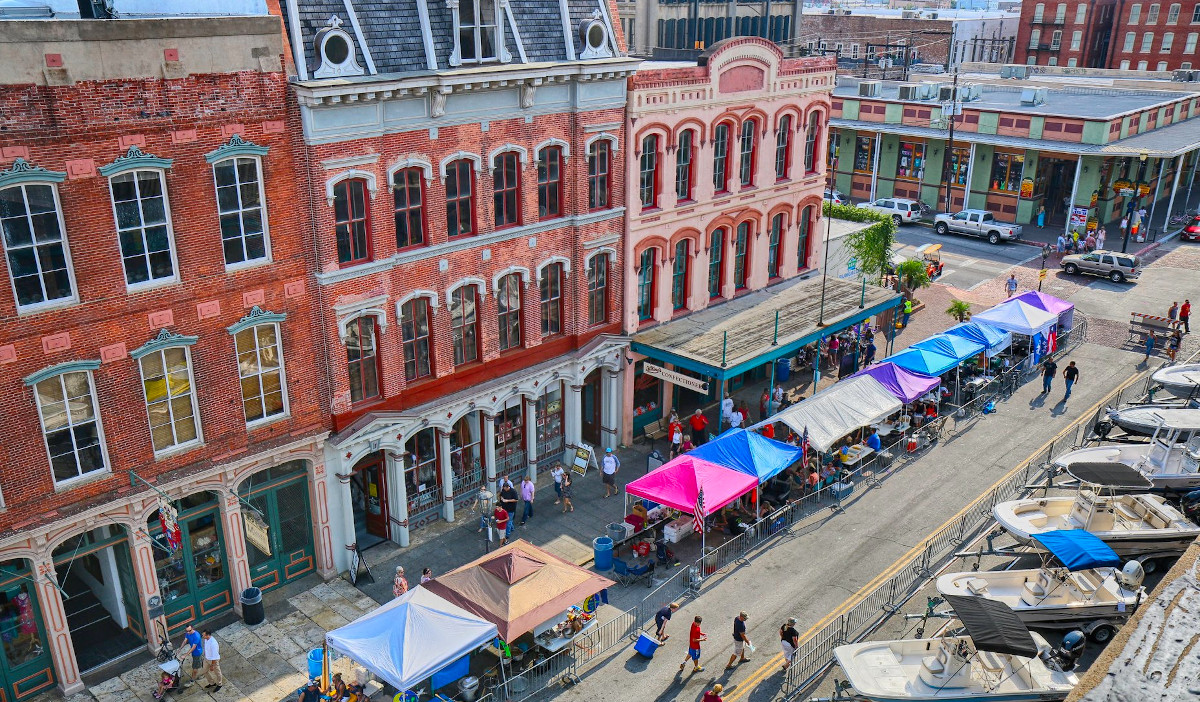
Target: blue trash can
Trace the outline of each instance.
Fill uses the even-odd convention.
[[[785,382],[789,379],[790,373],[790,358],[781,358],[776,360],[776,382],[779,383]]]
[[[607,571],[613,569],[613,541],[609,536],[598,537],[593,540],[594,552],[594,566],[597,571]]]
[[[647,658],[652,658],[655,652],[660,645],[658,641],[642,632],[635,643],[634,650],[638,653]]]
[[[307,658],[308,664],[308,673],[310,678],[318,678],[322,675],[324,653],[322,648],[318,648],[310,651]]]

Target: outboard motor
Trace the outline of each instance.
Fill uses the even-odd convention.
[[[1140,562],[1134,560],[1126,563],[1120,571],[1116,573],[1115,578],[1119,586],[1123,589],[1132,592],[1138,590],[1141,586],[1143,582],[1145,573],[1143,567]]]
[[[1053,662],[1062,672],[1069,672],[1075,668],[1084,651],[1086,640],[1084,633],[1078,630],[1072,630],[1065,635],[1059,647],[1053,653]]]
[[[1181,506],[1183,514],[1187,519],[1195,524],[1200,524],[1200,490],[1196,490],[1185,494],[1181,500]]]
[[[1106,440],[1114,425],[1111,420],[1101,420],[1094,425],[1094,432],[1097,438],[1101,440]]]

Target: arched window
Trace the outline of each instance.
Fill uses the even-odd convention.
[[[783,180],[790,177],[790,158],[792,129],[791,124],[791,115],[784,115],[780,118],[777,136],[775,159],[775,171],[777,180]]]
[[[804,164],[805,174],[815,172],[816,168],[816,146],[818,141],[820,129],[820,113],[814,112],[810,115],[805,140]]]
[[[658,167],[659,163],[659,137],[653,133],[643,138],[639,164],[639,199],[643,209],[650,209],[658,207],[659,183]]]
[[[1043,21],[1045,6],[1043,3],[1037,3],[1034,7],[1032,22],[1035,23],[1039,23]]]
[[[753,185],[754,179],[756,148],[757,124],[756,120],[748,119],[742,124],[739,142],[739,183],[744,187]]]
[[[379,378],[380,374],[377,338],[377,325],[375,316],[365,315],[351,321],[347,326],[346,343],[349,385],[352,404],[374,399],[380,396]]]
[[[366,181],[361,179],[348,179],[338,182],[334,187],[334,200],[335,228],[338,262],[344,264],[356,263],[368,260],[371,256],[369,230],[369,200]]]
[[[455,366],[458,366],[478,360],[479,354],[479,345],[477,307],[478,292],[474,285],[463,285],[451,292],[448,300],[451,322],[452,342]]]
[[[494,217],[496,230],[520,224],[520,177],[519,154],[510,151],[499,154],[495,157],[493,167]]]
[[[673,310],[683,309],[687,304],[687,296],[689,280],[690,258],[690,242],[687,238],[676,243],[674,250],[671,293]]]
[[[499,336],[499,349],[503,351],[521,346],[522,341],[521,322],[520,318],[521,314],[522,281],[519,273],[511,273],[500,278],[497,290],[497,305]]]
[[[599,138],[588,147],[588,202],[589,210],[597,210],[609,208],[610,202],[611,142]]]
[[[767,268],[768,266],[768,277],[772,279],[780,277],[779,250],[782,237],[784,216],[781,212],[772,217],[769,232],[768,255]]]
[[[729,149],[730,127],[729,123],[721,123],[715,127],[713,135],[713,181],[715,193],[720,194],[729,191],[729,163],[730,153]]]
[[[748,268],[749,222],[743,222],[737,225],[734,246],[733,274],[735,290],[741,290],[747,288],[748,278]]]
[[[562,148],[557,146],[551,146],[541,149],[538,153],[538,202],[540,219],[547,219],[562,216]]]
[[[709,246],[709,264],[708,287],[711,300],[720,297],[724,282],[723,253],[724,253],[726,230],[722,227],[711,232]]]
[[[657,249],[653,248],[648,248],[641,253],[638,271],[637,292],[637,308],[639,321],[646,321],[652,319],[654,310],[655,282],[657,263],[656,257]]]
[[[541,322],[541,333],[543,337],[562,333],[563,263],[554,263],[547,266],[542,270],[539,283]]]
[[[156,453],[197,443],[200,439],[198,414],[190,361],[190,354],[187,346],[172,346],[152,351],[138,359],[142,377],[153,446]]]
[[[591,327],[608,322],[607,285],[609,262],[609,254],[598,254],[592,257],[588,270],[588,322]]]
[[[801,215],[798,222],[798,244],[797,248],[798,256],[798,261],[797,265],[799,270],[805,270],[808,266],[810,239],[809,235],[814,209],[812,204],[803,208]]]
[[[279,325],[274,322],[247,327],[236,332],[234,337],[245,418],[249,426],[287,413],[287,397],[279,330]]]
[[[33,385],[43,434],[48,449],[54,483],[58,485],[94,472],[106,470],[103,436],[92,376],[89,370],[73,370],[44,378]]]
[[[421,245],[425,242],[425,226],[422,170],[418,168],[407,168],[397,171],[393,176],[393,188],[396,232],[396,243],[398,250]]]
[[[471,235],[475,233],[475,210],[473,165],[470,160],[460,159],[449,164],[446,170],[446,191],[447,229],[449,237]]]
[[[689,201],[693,199],[693,184],[694,130],[689,129],[681,132],[678,138],[676,153],[676,160],[675,187],[678,202]]]
[[[432,375],[431,330],[431,315],[429,298],[417,297],[403,303],[400,307],[400,321],[406,380],[410,382]]]

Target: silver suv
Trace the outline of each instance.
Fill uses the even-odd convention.
[[[1139,278],[1142,262],[1138,256],[1102,250],[1097,250],[1091,253],[1067,255],[1060,262],[1060,267],[1068,274],[1082,273],[1107,277],[1114,282],[1123,282],[1129,279]]]
[[[920,218],[921,204],[911,199],[893,198],[882,198],[872,202],[862,204],[858,207],[875,211],[884,214],[891,215],[894,222],[898,226],[904,223],[910,223]]]

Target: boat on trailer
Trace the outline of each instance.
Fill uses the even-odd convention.
[[[1183,407],[1158,404],[1138,404],[1117,409],[1111,408],[1106,409],[1107,420],[1130,435],[1150,437],[1169,431],[1173,436],[1175,441],[1185,443],[1200,434],[1200,407]]]
[[[834,699],[867,702],[930,702],[937,701],[972,702],[1039,702],[1064,699],[1078,683],[1078,676],[1070,670],[1082,649],[1054,651],[1044,638],[1030,631],[1008,607],[998,602],[977,597],[951,595],[946,598],[966,632],[959,634],[948,633],[937,638],[866,642],[840,646],[834,649],[835,660],[846,674],[847,684]]]
[[[993,515],[999,525],[1019,542],[1038,550],[1043,549],[1034,536],[1050,531],[1065,530],[1085,530],[1094,534],[1121,556],[1145,558],[1181,554],[1200,534],[1200,529],[1161,495],[1142,492],[1152,487],[1151,481],[1138,470],[1120,463],[1079,462],[1071,465],[1066,472],[1080,481],[1075,496],[1030,498],[999,503],[993,509]],[[1185,500],[1184,508],[1195,501],[1190,494]]]
[[[1151,381],[1162,387],[1163,390],[1178,398],[1187,398],[1200,397],[1200,364],[1186,364],[1164,367],[1152,374]]]
[[[1079,530],[1043,532],[1032,536],[1046,552],[1040,568],[947,573],[936,580],[937,590],[942,597],[955,596],[973,597],[1003,603],[1027,626],[1039,628],[1078,628],[1099,643],[1107,642],[1115,632],[1115,626],[1125,620],[1145,600],[1146,594],[1141,584],[1144,577],[1143,567],[1135,560],[1122,565],[1122,559],[1106,544],[1090,532]]]
[[[1189,491],[1200,488],[1200,409],[1175,411],[1189,413],[1186,417],[1161,415],[1151,435],[1151,443],[1133,443],[1107,444],[1082,448],[1062,454],[1054,462],[1058,468],[1071,471],[1074,466],[1093,464],[1118,464],[1137,470],[1150,482],[1150,489],[1177,492]]]

